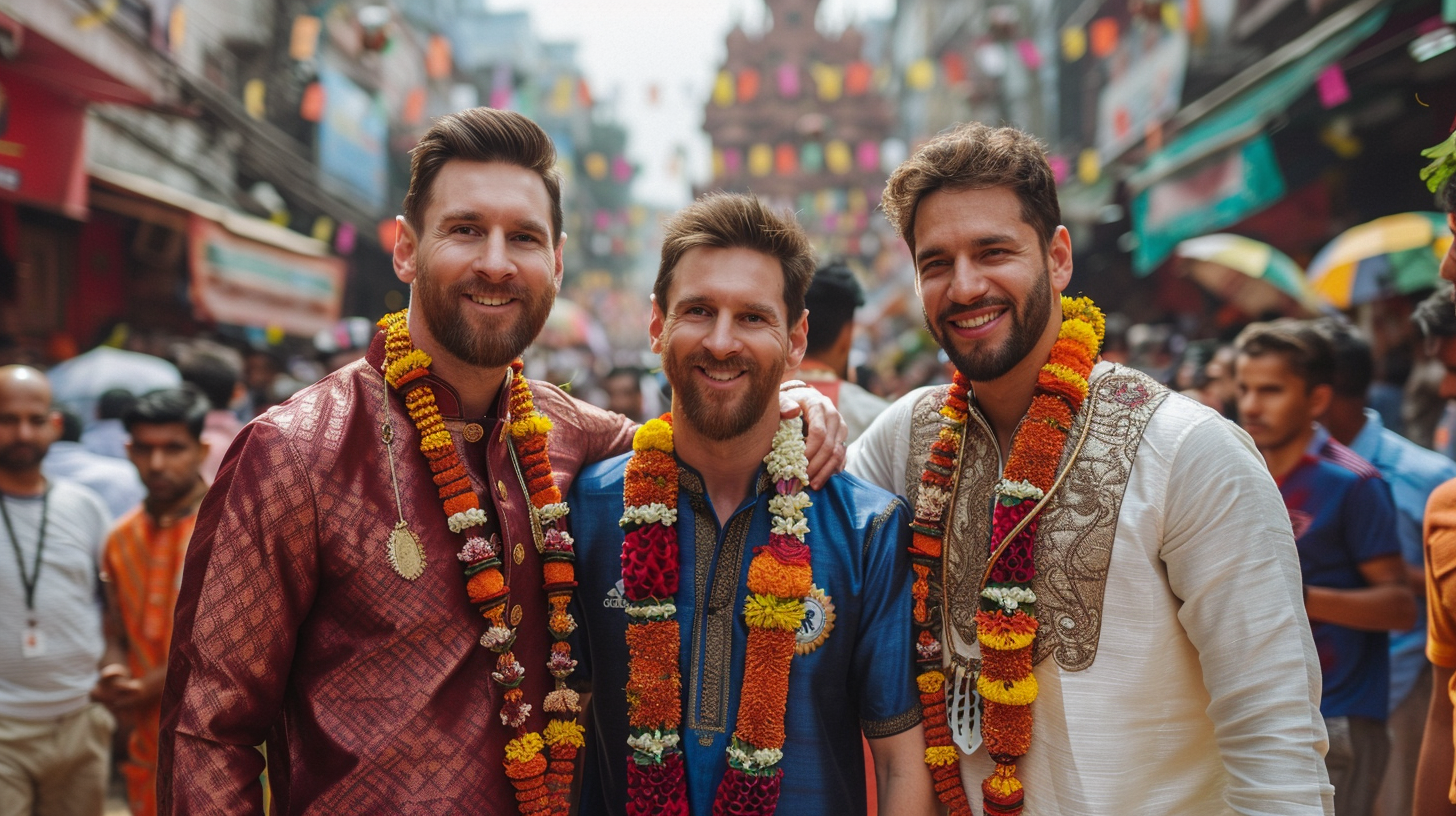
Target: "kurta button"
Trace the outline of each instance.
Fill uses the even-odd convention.
[[[518,604],[512,608],[510,618],[512,626],[518,626],[523,617],[523,608]]]
[[[502,501],[507,500],[507,489],[505,483],[501,480],[498,479],[497,484],[498,493]]]
[[[523,545],[519,542],[517,542],[514,547],[512,555],[514,563],[518,565],[522,563],[524,558],[525,552]]]
[[[480,424],[471,422],[465,425],[463,432],[463,436],[468,443],[475,443],[481,440],[484,435],[484,429]]]

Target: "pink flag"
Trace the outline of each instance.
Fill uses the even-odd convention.
[[[1345,76],[1339,64],[1335,63],[1330,65],[1320,73],[1317,82],[1317,87],[1320,100],[1324,108],[1328,109],[1336,107],[1349,100],[1351,95]]]
[[[1039,69],[1042,63],[1042,59],[1035,42],[1030,39],[1022,39],[1016,42],[1016,47],[1020,57],[1026,67],[1030,70],[1034,71]]]

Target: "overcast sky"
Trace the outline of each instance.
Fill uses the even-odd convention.
[[[483,0],[491,10],[530,10],[536,35],[547,40],[577,41],[579,60],[598,98],[614,103],[617,119],[629,128],[628,157],[641,168],[634,190],[639,200],[674,208],[688,202],[690,181],[703,181],[708,174],[709,146],[700,126],[714,73],[723,60],[725,35],[736,21],[750,31],[761,31],[768,16],[763,0]],[[822,29],[836,32],[855,21],[890,17],[895,0],[822,0],[818,20]],[[673,154],[680,147],[687,154],[680,177],[672,178],[668,171]],[[649,87],[659,88],[659,103],[650,104]]]

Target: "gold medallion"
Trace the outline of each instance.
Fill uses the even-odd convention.
[[[802,656],[812,652],[826,641],[833,629],[836,617],[834,605],[830,596],[817,586],[811,585],[811,593],[803,599],[805,610],[800,627],[796,632],[795,653]]]
[[[465,425],[463,431],[464,439],[469,443],[474,443],[480,441],[484,435],[484,429],[480,424],[472,422]]]
[[[521,605],[517,604],[512,609],[510,615],[511,624],[513,627],[519,625],[523,617],[523,610]]]
[[[390,534],[388,542],[388,559],[395,572],[405,579],[413,581],[423,574],[425,563],[425,555],[417,535],[408,529],[406,522],[401,518]]]
[[[519,542],[517,542],[513,549],[512,554],[513,560],[515,564],[521,564],[523,561],[525,553],[523,545]]]

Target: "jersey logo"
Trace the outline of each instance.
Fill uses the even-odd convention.
[[[803,619],[796,634],[795,653],[799,655],[806,655],[815,650],[826,640],[834,628],[835,608],[829,595],[816,586],[811,585],[811,592],[804,599],[805,610]]]
[[[603,601],[603,607],[608,608],[624,609],[628,606],[628,602],[625,596],[625,584],[623,580],[619,579]]]

